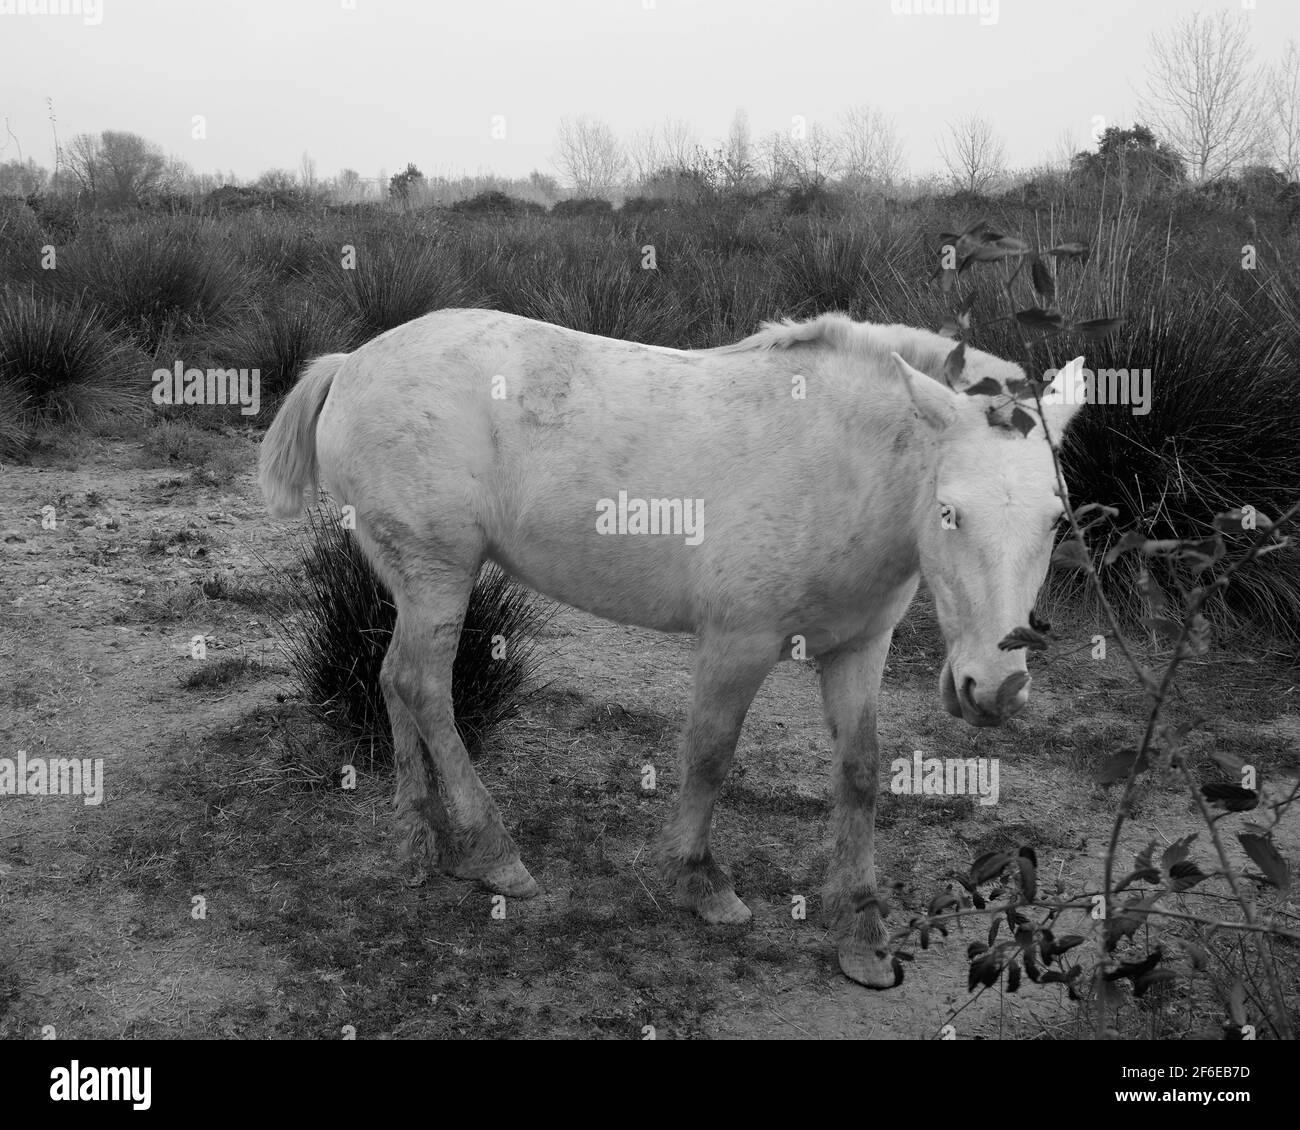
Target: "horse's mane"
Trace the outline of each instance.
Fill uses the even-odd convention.
[[[735,343],[715,348],[708,352],[728,354],[767,350],[785,350],[800,346],[821,344],[838,351],[848,352],[887,363],[892,352],[897,352],[914,367],[936,379],[940,379],[945,358],[955,346],[955,342],[936,333],[901,325],[881,325],[853,321],[847,314],[832,312],[804,321],[789,319],[763,322],[758,331]]]

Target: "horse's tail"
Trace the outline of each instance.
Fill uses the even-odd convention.
[[[269,513],[274,518],[292,517],[304,509],[303,489],[308,489],[314,501],[317,493],[318,469],[316,447],[316,428],[318,417],[335,376],[348,354],[338,353],[315,358],[295,385],[276,415],[261,444],[259,460],[259,481]]]

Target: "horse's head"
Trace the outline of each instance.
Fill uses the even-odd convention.
[[[932,593],[948,652],[939,683],[945,709],[975,726],[997,726],[1026,705],[1029,689],[1025,649],[1000,650],[997,644],[1018,626],[1026,625],[1049,564],[1056,525],[1065,512],[1057,490],[1050,447],[1032,399],[1018,404],[1036,423],[1026,435],[1015,427],[990,424],[990,406],[1009,423],[1007,398],[956,392],[913,368],[895,353],[893,357],[925,428],[933,434],[935,455],[924,487],[918,544],[922,573]],[[1042,397],[1046,425],[1057,444],[1083,398],[1076,391],[1082,367],[1082,357],[1060,371]],[[967,380],[1024,378],[1018,367],[983,354],[968,356]]]

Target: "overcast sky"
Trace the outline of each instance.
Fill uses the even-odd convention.
[[[0,0],[0,112],[13,136],[0,129],[0,160],[23,154],[53,164],[46,96],[53,98],[60,138],[109,128],[140,133],[201,171],[230,170],[247,179],[270,167],[297,168],[306,149],[323,177],[350,166],[367,178],[416,162],[426,174],[551,172],[556,130],[560,117],[586,112],[605,118],[623,138],[668,116],[686,119],[706,144],[722,138],[737,107],[746,108],[754,136],[789,127],[794,114],[831,127],[845,107],[867,102],[896,117],[913,173],[938,167],[935,137],[946,121],[973,109],[988,114],[1002,132],[1012,166],[1030,165],[1054,150],[1067,129],[1082,148],[1098,115],[1109,124],[1130,125],[1143,79],[1149,35],[1191,10],[1242,9],[1244,0],[1088,0],[983,0],[987,15],[897,15],[905,0],[333,0],[103,0],[99,23],[89,0],[61,0],[88,8],[86,16],[23,13],[47,0]],[[1247,16],[1260,59],[1275,59],[1288,35],[1300,37],[1300,1],[1259,0]],[[207,139],[192,138],[194,115],[205,117]],[[504,115],[505,139],[492,138],[493,116]]]

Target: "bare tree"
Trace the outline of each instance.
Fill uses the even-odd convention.
[[[840,147],[838,139],[817,122],[801,131],[791,131],[786,142],[784,154],[787,165],[787,176],[798,188],[809,189],[819,188],[840,169]]]
[[[77,188],[79,193],[93,206],[97,203],[105,180],[100,140],[95,134],[82,133],[73,136],[66,147],[61,148],[63,168]]]
[[[1288,39],[1281,60],[1270,69],[1266,102],[1266,122],[1270,155],[1289,181],[1300,180],[1300,47],[1295,39]]]
[[[894,120],[879,110],[865,104],[849,108],[842,117],[840,162],[843,175],[847,181],[859,185],[892,186],[901,174],[903,146]]]
[[[1140,102],[1143,119],[1183,158],[1194,180],[1213,180],[1258,156],[1262,144],[1261,77],[1253,64],[1253,50],[1248,43],[1246,21],[1223,11],[1208,16],[1198,12],[1180,19],[1170,32],[1151,36],[1148,93]]]
[[[103,167],[106,192],[111,203],[117,206],[135,205],[159,189],[166,167],[166,160],[161,148],[140,136],[130,132],[105,130],[101,135],[100,153]]]
[[[563,118],[560,122],[554,164],[580,196],[609,195],[622,179],[627,166],[627,160],[611,128],[603,120],[587,115],[581,115],[575,118]]]
[[[970,113],[947,125],[947,135],[941,135],[935,140],[955,190],[984,194],[1005,170],[1005,148],[988,118],[978,113]]]
[[[780,131],[772,131],[761,140],[756,149],[758,167],[761,175],[770,188],[781,189],[791,184],[793,163],[789,154],[790,140],[787,133]]]
[[[754,179],[755,171],[755,152],[747,112],[739,107],[734,114],[722,152],[722,169],[725,186],[730,189],[742,188]]]
[[[627,166],[634,181],[643,185],[666,172],[679,172],[692,166],[698,145],[695,135],[688,123],[680,119],[666,118],[663,122],[635,132],[627,148]]]
[[[351,203],[364,198],[364,188],[359,172],[351,168],[344,168],[335,176],[333,187],[336,198],[341,202]]]
[[[1047,159],[1047,167],[1050,171],[1062,174],[1068,173],[1076,155],[1081,151],[1074,128],[1070,126],[1064,126],[1058,134]]]
[[[633,135],[627,146],[627,158],[631,177],[637,184],[642,184],[652,178],[665,164],[657,125],[638,130]]]
[[[317,182],[317,167],[315,159],[311,157],[308,151],[304,150],[300,159],[300,178],[303,188],[310,193],[315,189]]]
[[[666,118],[661,126],[662,148],[666,163],[673,169],[684,169],[690,167],[694,159],[698,145],[698,141],[689,123],[681,119]]]

